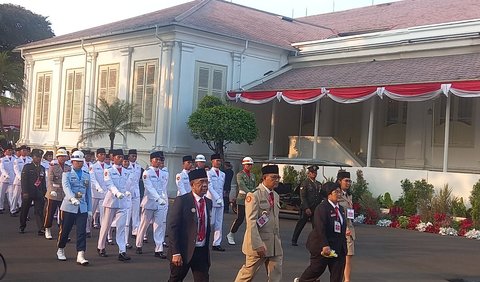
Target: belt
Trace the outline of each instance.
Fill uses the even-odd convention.
[[[239,194],[247,194],[245,191],[241,190],[239,190]]]

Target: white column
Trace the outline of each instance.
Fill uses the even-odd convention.
[[[130,82],[131,80],[131,74],[132,58],[133,48],[131,47],[127,47],[127,48],[120,50],[121,57],[122,56],[126,56],[127,58],[126,57],[127,62],[126,63],[127,67],[126,74],[126,83],[125,96],[125,100],[128,104],[130,102],[131,94],[130,92],[131,88]],[[125,134],[123,138],[123,141],[122,148],[130,148],[127,144],[127,135],[129,134]],[[135,146],[131,148],[136,148]]]
[[[270,135],[269,150],[269,159],[273,159],[274,142],[275,132],[275,121],[276,105],[277,101],[274,100],[272,103],[271,125]]]
[[[319,99],[316,103],[315,115],[314,130],[313,148],[312,159],[316,159],[317,157],[317,147],[318,129],[319,124],[320,106],[320,101]]]
[[[59,136],[61,115],[60,116],[61,110],[61,106],[60,108],[61,103],[62,93],[63,77],[62,79],[63,70],[63,66],[64,58],[62,57],[58,57],[60,58],[54,59],[54,63],[57,67],[58,79],[57,100],[57,105],[56,114],[57,112],[58,116],[56,119],[55,131],[55,135],[53,145],[55,146],[59,145],[58,136]]]
[[[447,98],[446,108],[445,121],[445,128],[444,147],[443,166],[443,172],[447,172],[448,164],[449,141],[449,137],[450,117],[451,98],[450,94]]]
[[[367,162],[366,167],[371,167],[372,154],[373,140],[373,129],[374,123],[375,103],[375,98],[372,98],[371,101],[370,113],[369,120],[368,139],[367,146]]]
[[[98,52],[90,52],[89,54],[91,62],[90,73],[90,78],[88,84],[87,83],[84,85],[86,91],[85,92],[83,111],[84,120],[92,117],[92,113],[89,108],[90,107],[96,104],[96,89],[95,85],[96,79],[96,74],[97,60]],[[86,148],[93,148],[93,143],[90,138],[85,141]],[[89,71],[85,70],[85,75],[86,77]]]

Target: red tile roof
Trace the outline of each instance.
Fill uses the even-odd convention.
[[[250,89],[247,91],[276,90],[313,89],[318,89],[322,87],[327,87],[331,88],[338,87],[375,86],[380,86],[400,84],[435,82],[446,82],[472,80],[476,80],[480,79],[480,58],[480,53],[468,54],[431,57],[415,58],[345,64],[298,68],[290,70],[280,75]]]
[[[397,29],[465,20],[480,18],[480,0],[404,0],[396,2],[382,4],[342,11],[299,18],[297,20],[332,28],[339,33],[347,33],[367,31],[373,31]]]

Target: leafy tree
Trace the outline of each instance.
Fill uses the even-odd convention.
[[[89,111],[93,114],[83,122],[84,132],[80,137],[80,141],[88,139],[94,140],[99,139],[108,134],[110,141],[110,149],[113,149],[114,141],[117,134],[125,137],[128,133],[146,139],[140,132],[140,128],[145,124],[132,120],[140,120],[141,114],[137,111],[135,109],[134,105],[123,100],[117,98],[110,103],[105,99],[99,99],[99,105],[89,105]]]
[[[402,191],[403,189],[402,195],[398,202],[398,203],[404,210],[406,215],[416,215],[418,210],[421,213],[426,213],[428,209],[431,209],[431,202],[434,192],[434,188],[432,184],[427,183],[425,179],[417,180],[413,183],[407,179],[401,181]]]
[[[251,145],[258,135],[258,131],[253,113],[246,111],[246,110],[226,105],[218,98],[213,96],[205,96],[199,104],[199,108],[189,118],[187,124],[192,134],[195,139],[200,139],[215,153],[220,154],[224,159],[224,150],[228,144],[233,142],[238,144],[245,143]]]
[[[472,219],[477,227],[480,226],[480,179],[473,187],[469,200],[471,204],[472,207],[470,212]]]
[[[364,178],[362,170],[357,170],[356,174],[357,178],[357,181],[353,183],[351,189],[353,202],[359,202],[362,197],[364,197],[368,196],[368,198],[372,197],[372,195],[368,188],[368,184]]]
[[[453,199],[452,204],[452,215],[458,217],[466,217],[467,215],[467,211],[466,207],[464,203],[463,197],[457,198],[457,197]]]

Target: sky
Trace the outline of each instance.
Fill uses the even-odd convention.
[[[54,32],[57,36],[137,16],[180,4],[191,1],[189,0],[137,0],[128,2],[124,0],[84,0],[80,1],[50,0],[0,0],[2,4],[9,3],[19,5],[35,13],[46,17],[51,22],[51,26]],[[230,2],[290,17],[302,17],[306,15],[311,15],[343,10],[372,5],[397,1],[395,0],[227,0]]]

